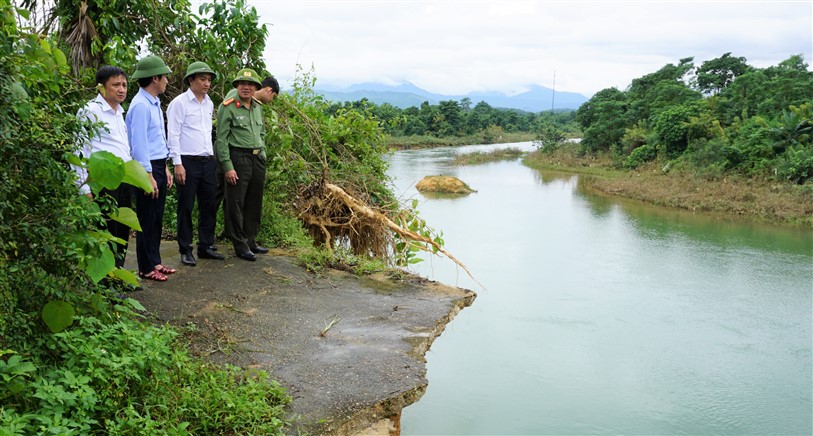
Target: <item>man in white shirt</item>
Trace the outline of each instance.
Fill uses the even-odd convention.
[[[196,261],[192,251],[193,227],[192,214],[196,198],[198,203],[198,242],[197,249],[198,257],[221,260],[225,257],[213,250],[216,221],[216,206],[215,199],[217,162],[214,156],[212,138],[213,103],[208,94],[212,82],[218,76],[205,62],[194,62],[188,66],[183,82],[190,88],[172,100],[167,109],[167,126],[170,155],[174,165],[174,173],[178,198],[177,205],[177,237],[182,264],[195,267]]]
[[[76,152],[80,157],[89,158],[91,154],[100,151],[110,152],[126,162],[131,160],[129,141],[121,104],[127,96],[127,75],[121,68],[113,66],[102,66],[97,70],[96,79],[99,94],[76,113],[78,119],[101,125],[96,131],[90,131],[87,137],[83,139],[81,148]],[[119,268],[123,267],[131,230],[128,226],[108,218],[106,222],[107,228],[112,235],[125,241],[124,245],[116,244],[115,251],[115,265]],[[113,190],[104,189],[99,193],[99,197],[110,196],[119,207],[132,207],[135,187],[122,182],[119,187]],[[74,167],[77,174],[77,185],[81,193],[89,197],[94,198],[88,183],[88,173],[84,167]],[[110,211],[105,211],[108,216]]]

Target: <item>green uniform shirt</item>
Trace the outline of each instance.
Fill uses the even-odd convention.
[[[250,109],[245,107],[241,101],[236,97],[236,90],[234,93],[235,97],[229,97],[233,93],[229,91],[223,103],[218,107],[217,116],[217,132],[215,146],[218,161],[224,173],[234,169],[229,150],[230,147],[237,148],[258,149],[261,156],[265,158],[264,136],[265,132],[261,104],[256,100],[252,99]]]

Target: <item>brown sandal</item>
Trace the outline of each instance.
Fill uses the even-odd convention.
[[[155,280],[153,281],[163,282],[167,281],[167,277],[163,274],[157,269],[149,273],[139,272],[138,274],[142,279]]]
[[[168,275],[173,274],[177,272],[177,270],[163,265],[156,265],[155,270],[164,275]]]

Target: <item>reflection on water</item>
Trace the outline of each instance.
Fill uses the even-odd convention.
[[[581,190],[578,176],[536,172],[513,160],[460,168],[449,163],[461,148],[397,152],[390,160],[397,193],[422,200],[421,213],[433,227],[443,230],[447,249],[467,265],[484,288],[480,287],[446,259],[433,257],[415,267],[416,272],[436,280],[478,291],[476,303],[459,314],[427,354],[429,387],[423,399],[403,412],[403,434],[810,434],[813,378],[811,364],[813,295],[813,232],[739,222],[593,195]],[[453,175],[479,191],[463,198],[430,199],[414,191],[414,184],[425,175]]]

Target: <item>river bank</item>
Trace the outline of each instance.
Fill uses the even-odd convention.
[[[529,132],[499,132],[501,133],[490,135],[478,134],[458,137],[454,136],[439,137],[423,135],[415,135],[398,137],[388,136],[385,141],[388,148],[396,150],[421,149],[439,147],[449,147],[464,146],[474,144],[500,144],[530,141],[536,139],[537,135]]]
[[[733,176],[716,179],[703,177],[683,171],[665,168],[662,163],[652,163],[633,170],[614,170],[610,157],[578,156],[566,149],[550,153],[532,152],[523,159],[524,164],[535,169],[577,173],[592,176],[580,182],[585,189],[607,195],[624,197],[656,205],[679,208],[702,213],[715,214],[778,224],[809,228],[813,228],[813,185],[801,186],[789,183]]]
[[[195,268],[180,265],[175,241],[163,241],[162,259],[179,270],[166,282],[142,281],[143,290],[129,294],[144,305],[155,322],[172,324],[182,329],[191,352],[216,362],[265,371],[285,388],[293,400],[287,411],[294,424],[288,434],[352,435],[361,434],[397,434],[401,410],[419,399],[427,387],[424,353],[460,310],[472,304],[476,296],[473,292],[437,283],[406,274],[398,277],[376,276],[361,277],[334,270],[318,275],[305,271],[288,253],[280,251],[258,256],[257,262],[246,262],[236,258],[224,245],[220,250],[227,256],[225,261],[200,260]],[[133,251],[127,255],[127,268],[133,268],[136,256]]]

